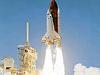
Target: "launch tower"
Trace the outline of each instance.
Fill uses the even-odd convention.
[[[20,64],[19,75],[38,75],[38,73],[36,69],[36,65],[37,55],[36,50],[30,46],[29,37],[29,23],[27,20],[26,25],[26,41],[24,45],[19,45],[18,50],[19,48],[19,54],[21,63]]]

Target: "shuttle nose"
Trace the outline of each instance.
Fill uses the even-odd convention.
[[[58,10],[58,8],[57,4],[55,0],[52,0],[50,6],[50,10],[55,10],[53,9]]]
[[[58,8],[57,4],[55,0],[52,0],[50,6],[49,11],[50,9],[51,14],[55,17],[57,17]]]

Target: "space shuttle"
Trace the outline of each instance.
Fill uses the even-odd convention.
[[[61,36],[59,34],[59,10],[57,4],[55,0],[52,0],[49,8],[46,15],[47,19],[47,31],[45,35],[43,36],[42,41],[44,43],[48,45],[59,44],[60,45]]]

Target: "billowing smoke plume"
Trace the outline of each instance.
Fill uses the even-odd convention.
[[[11,73],[9,72],[5,72],[0,66],[0,75],[11,75]]]
[[[42,74],[43,75],[65,75],[65,71],[63,59],[62,48],[57,47],[54,49],[53,50],[57,53],[53,54],[56,55],[53,57],[57,58],[53,60],[53,58],[52,47],[48,45],[46,49],[46,53],[43,67]]]
[[[55,48],[57,52],[56,57],[56,61],[54,67],[54,74],[57,75],[65,75],[65,70],[63,57],[62,50],[62,48],[57,47]]]
[[[47,45],[46,52],[44,63],[42,73],[42,75],[53,75],[53,68],[52,59],[51,48],[52,47],[48,46]]]
[[[81,65],[83,64],[77,64],[76,66],[75,64],[74,71],[74,75],[100,75],[100,68],[92,67],[86,68],[88,67]]]

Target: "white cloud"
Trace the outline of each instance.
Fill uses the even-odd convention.
[[[100,68],[92,67],[86,68],[88,67],[81,65],[83,64],[76,64],[74,68],[74,75],[100,75]]]

